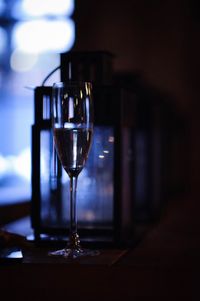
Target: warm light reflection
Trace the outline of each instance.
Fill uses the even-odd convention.
[[[107,154],[110,152],[107,150],[103,150],[104,153]]]
[[[83,93],[81,89],[80,91],[80,97],[82,100],[83,97]]]
[[[113,143],[114,143],[114,137],[113,136],[109,136],[108,141],[108,142]]]
[[[86,210],[83,215],[82,217],[81,215],[81,218],[87,221],[95,221],[96,216],[94,211],[90,210]]]

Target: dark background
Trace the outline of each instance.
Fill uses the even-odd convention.
[[[199,38],[200,20],[200,12],[197,0],[176,0],[160,1],[156,0],[152,1],[130,1],[126,0],[122,1],[108,0],[97,1],[87,0],[77,0],[75,13],[76,31],[76,42],[74,48],[76,50],[106,50],[110,51],[115,55],[114,66],[114,71],[138,72],[148,84],[152,86],[168,96],[173,105],[185,120],[189,131],[189,150],[188,154],[189,164],[189,169],[185,169],[188,174],[192,194],[197,195],[199,188],[199,152],[200,148],[199,139],[199,87],[198,83],[200,62],[199,58],[200,48]]]
[[[192,197],[183,199],[168,210],[161,223],[146,235],[145,239],[136,248],[122,256],[105,254],[97,265],[84,264],[80,265],[52,264],[48,264],[46,253],[34,249],[32,257],[29,252],[24,265],[18,265],[1,267],[2,272],[1,279],[2,292],[9,296],[20,296],[21,300],[41,299],[55,300],[66,295],[70,300],[105,300],[139,300],[199,300],[200,239],[200,221],[199,216],[200,204],[198,200],[199,194],[199,172],[200,168],[199,155],[200,151],[199,132],[199,87],[200,21],[199,0],[152,0],[141,0],[137,1],[123,0],[76,0],[76,12],[74,17],[76,24],[76,37],[75,50],[107,50],[115,53],[114,67],[115,71],[128,71],[140,73],[147,83],[168,96],[169,100],[180,114],[184,117],[189,133],[189,144],[187,155],[189,162],[189,170],[183,162],[187,175]],[[111,265],[105,260],[111,259]]]

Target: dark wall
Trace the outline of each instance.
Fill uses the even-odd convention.
[[[89,0],[76,0],[76,11],[75,15],[76,25],[76,43],[74,48],[77,50],[109,50],[115,54],[114,67],[116,71],[139,71],[145,79],[145,80],[156,88],[170,95],[172,100],[179,110],[189,122],[188,126],[190,130],[191,144],[191,153],[190,153],[192,184],[193,190],[198,191],[197,186],[199,179],[199,155],[200,151],[199,140],[199,87],[199,68],[200,62],[199,58],[200,50],[199,36],[200,30],[200,13],[197,0],[186,0],[150,1],[106,0],[97,1]]]

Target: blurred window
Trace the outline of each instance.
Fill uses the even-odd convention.
[[[33,92],[31,89],[42,84],[43,80],[49,72],[59,65],[59,53],[69,51],[73,46],[75,39],[75,26],[72,16],[74,9],[74,0],[5,0],[0,0],[0,205],[7,203],[12,203],[18,201],[30,200],[31,185],[30,181],[31,177],[31,126],[33,123]],[[47,84],[51,84],[59,79],[58,75],[56,72],[51,78]]]

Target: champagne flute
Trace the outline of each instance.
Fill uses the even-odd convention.
[[[73,259],[82,256],[91,256],[98,255],[99,251],[92,250],[81,248],[79,236],[77,230],[76,194],[77,190],[77,179],[86,162],[91,145],[93,130],[93,114],[92,91],[92,84],[89,82],[78,82],[70,81],[68,82],[61,82],[53,84],[52,115],[52,124],[55,147],[60,161],[63,167],[70,179],[70,215],[69,240],[66,248],[48,253],[49,255],[56,256],[60,256]]]

